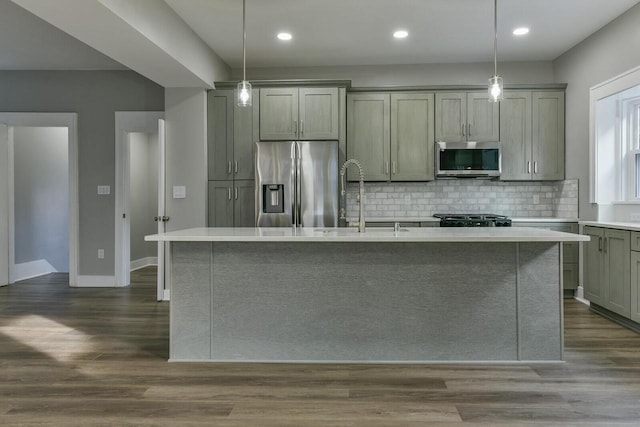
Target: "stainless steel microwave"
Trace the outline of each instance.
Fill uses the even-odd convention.
[[[441,178],[492,178],[499,177],[501,172],[501,142],[446,142],[440,141],[435,143],[435,149],[436,177]]]

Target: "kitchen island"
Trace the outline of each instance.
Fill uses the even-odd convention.
[[[563,347],[562,281],[561,277],[562,243],[588,240],[587,236],[530,228],[429,228],[398,230],[372,228],[361,234],[354,229],[272,228],[199,228],[148,236],[146,240],[171,242],[170,361],[362,362],[412,363],[417,362],[497,362],[562,361]]]

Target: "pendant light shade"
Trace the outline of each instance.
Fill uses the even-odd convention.
[[[243,25],[243,80],[238,83],[237,90],[237,105],[241,107],[250,107],[252,104],[252,90],[251,85],[246,79],[246,16],[245,9],[246,11],[245,2],[247,0],[243,0],[243,15],[242,19]]]
[[[497,70],[497,0],[494,0],[494,74],[489,80],[488,88],[489,98],[489,102],[499,102],[503,100],[504,96],[504,92],[503,81],[502,77],[498,75]]]

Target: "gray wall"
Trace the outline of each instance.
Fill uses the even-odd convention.
[[[164,109],[164,89],[156,84],[132,71],[0,71],[0,111],[11,112],[76,112],[78,116],[79,196],[79,275],[114,275],[114,237],[115,133],[114,111],[160,111]],[[112,190],[110,196],[97,196],[97,185],[110,185]],[[105,259],[97,260],[97,251],[100,247],[105,250]]]
[[[68,128],[31,127],[14,127],[14,184],[15,264],[41,260],[45,260],[59,272],[68,272],[69,262],[69,229]]]
[[[566,179],[578,178],[580,182],[579,203],[579,213],[581,220],[597,219],[597,207],[589,203],[589,91],[591,87],[616,76],[630,69],[640,66],[640,5],[636,5],[627,12],[555,60],[554,65],[556,81],[569,83],[566,93]]]
[[[206,90],[194,88],[166,88],[165,96],[166,145],[165,149],[167,161],[166,166],[166,212],[170,219],[166,224],[165,232],[188,228],[199,227],[206,227],[207,221],[207,115]],[[173,186],[186,186],[186,198],[172,198]]]
[[[328,79],[351,80],[353,87],[434,85],[486,85],[490,76],[493,75],[493,63],[460,63],[456,64],[432,64],[410,65],[317,67],[263,68],[256,68],[247,70],[247,76],[250,80],[291,79]],[[554,83],[553,64],[549,61],[532,62],[498,63],[498,71],[503,77],[506,85],[513,84]],[[233,79],[239,79],[242,75],[242,70],[235,69],[233,73]]]
[[[157,256],[157,244],[153,242],[144,242],[144,236],[157,233],[157,223],[152,219],[158,213],[158,134],[132,133],[129,135],[130,159],[130,257],[131,261],[139,260],[144,258]]]

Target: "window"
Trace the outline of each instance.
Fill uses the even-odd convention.
[[[640,203],[640,68],[591,90],[591,173],[591,202],[600,204],[625,203]]]

